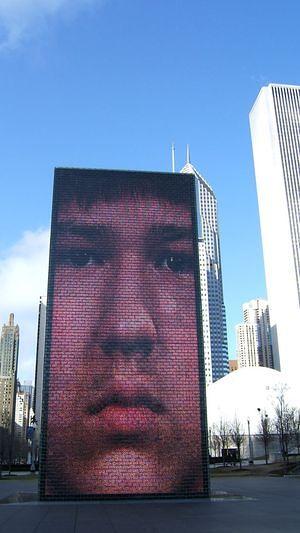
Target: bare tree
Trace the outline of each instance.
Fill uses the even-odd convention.
[[[221,455],[221,450],[222,446],[221,444],[221,440],[218,434],[218,428],[214,422],[211,427],[209,431],[209,444],[211,456],[218,457],[222,456]]]
[[[15,464],[26,464],[27,460],[28,452],[29,448],[28,443],[26,439],[23,435],[16,433],[14,436],[13,460],[14,465]]]
[[[226,462],[226,457],[228,453],[229,444],[230,438],[230,428],[229,423],[225,420],[221,418],[218,425],[216,425],[217,434],[220,440],[222,451],[223,463],[224,467]]]
[[[293,419],[292,409],[288,406],[285,395],[287,388],[286,386],[282,386],[277,389],[277,402],[275,408],[275,416],[274,423],[279,439],[282,457],[284,461],[289,462],[289,450],[290,442],[292,438],[292,417]]]
[[[240,421],[239,421],[236,417],[230,427],[230,436],[233,443],[236,446],[237,450],[237,458],[239,462],[240,468],[242,468],[242,456],[241,451],[243,443],[244,443],[245,437],[242,425]]]
[[[1,476],[2,467],[4,463],[7,463],[9,455],[10,437],[10,433],[9,429],[10,425],[10,416],[9,412],[6,408],[2,415],[2,422],[0,428],[0,474]]]
[[[299,455],[300,453],[300,409],[295,408],[291,408],[291,425],[292,433],[294,444],[297,448],[297,451]]]
[[[257,410],[258,411],[260,415],[259,432],[259,439],[263,441],[264,446],[265,456],[265,460],[266,464],[268,464],[269,456],[269,445],[273,438],[272,433],[272,423],[265,410],[261,410],[259,407]]]

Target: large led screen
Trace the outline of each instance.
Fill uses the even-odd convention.
[[[182,174],[71,169],[55,169],[50,256],[44,384],[40,495],[42,499],[116,498],[127,497],[187,497],[208,495],[205,421],[204,370],[202,347],[198,251],[194,176]]]

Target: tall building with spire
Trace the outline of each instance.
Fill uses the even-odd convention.
[[[250,123],[262,239],[268,300],[270,308],[270,316],[274,361],[274,368],[283,371],[292,379],[299,377],[300,367],[299,347],[300,343],[300,87],[277,84],[271,84],[262,88],[250,113]]]
[[[180,172],[194,174],[197,179],[197,200],[199,227],[199,245],[200,267],[201,297],[203,328],[206,383],[209,384],[221,378],[229,372],[228,348],[227,339],[225,308],[224,302],[218,222],[217,217],[217,203],[216,198],[212,189],[203,177],[191,163],[189,146],[187,149],[187,162]]]
[[[16,377],[18,360],[19,344],[19,326],[14,324],[14,315],[12,312],[9,316],[8,325],[4,324],[2,328],[0,346],[0,425],[11,432],[13,427],[14,421],[15,398],[16,392]]]

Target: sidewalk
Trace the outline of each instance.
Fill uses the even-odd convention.
[[[212,491],[218,493],[217,497],[210,500],[117,502],[70,502],[50,503],[38,502],[7,504],[0,504],[0,533],[199,533],[262,533],[275,532],[294,533],[300,530],[299,502],[300,490],[300,478],[266,478],[262,477],[234,478],[221,477],[212,480]],[[18,492],[33,494],[37,491],[37,480],[0,480],[0,500]]]

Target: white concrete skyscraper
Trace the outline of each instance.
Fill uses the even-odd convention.
[[[262,239],[272,335],[274,363],[274,367],[283,371],[290,377],[299,376],[300,368],[300,87],[274,84],[262,88],[250,113],[250,121],[261,228]]]
[[[243,304],[243,313],[244,323],[236,325],[237,353],[238,367],[259,366],[274,368],[273,359],[268,302],[262,299],[255,299]]]
[[[198,196],[197,200],[198,206],[201,236],[199,243],[201,294],[203,325],[204,347],[206,382],[208,384],[221,378],[229,372],[229,368],[227,338],[226,323],[222,278],[218,223],[217,218],[217,202],[212,189],[198,171],[190,162],[189,148],[187,151],[187,163],[180,172],[191,173],[196,176],[198,185]]]

